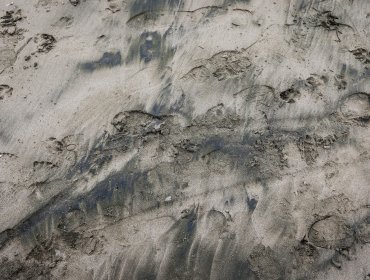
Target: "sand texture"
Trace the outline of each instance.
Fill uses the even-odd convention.
[[[0,0],[0,279],[152,280],[156,279],[267,280],[370,280],[370,0],[108,0]]]

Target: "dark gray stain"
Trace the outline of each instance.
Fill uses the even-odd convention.
[[[158,116],[162,114],[160,113],[164,113],[166,110],[166,105],[158,103],[155,103],[152,107],[151,112],[152,114]]]
[[[120,51],[115,52],[117,53],[109,52],[105,52],[99,60],[90,62],[87,62],[80,64],[80,67],[83,71],[88,72],[92,72],[98,69],[103,68],[111,68],[117,66],[121,64],[121,55]]]
[[[142,13],[151,13],[158,12],[164,10],[171,10],[176,8],[180,6],[183,1],[181,0],[135,0],[131,6],[130,9],[130,15],[131,17]]]
[[[247,259],[242,257],[238,251],[239,247],[236,243],[235,240],[230,238],[231,239],[223,239],[220,248],[215,256],[217,263],[217,267],[215,267],[215,271],[216,279],[229,279],[233,280],[240,279],[245,279],[256,280],[260,278],[251,270],[251,267]]]
[[[48,223],[52,219],[57,222],[58,227],[62,228],[66,226],[65,222],[67,214],[72,212],[87,215],[91,217],[98,215],[98,204],[104,215],[107,219],[113,218],[118,219],[124,218],[113,213],[123,213],[122,208],[131,215],[159,207],[160,203],[156,197],[151,193],[151,184],[148,180],[146,171],[141,172],[135,169],[135,163],[128,164],[124,170],[110,175],[104,180],[99,183],[88,193],[76,198],[70,199],[71,195],[70,191],[72,187],[67,189],[52,199],[38,210],[26,218],[10,232],[3,232],[0,236],[0,243],[4,244],[14,236],[23,235],[32,237],[34,230],[37,230],[39,224]],[[110,137],[103,136],[101,140],[97,140],[95,144],[95,148],[77,163],[75,169],[71,170],[70,180],[76,175],[88,172],[96,174],[102,166],[111,160],[112,156],[95,157],[106,148],[102,143]],[[239,147],[225,147],[224,140],[220,137],[212,137],[202,142],[202,148],[199,152],[201,154],[222,150],[222,155],[229,156],[234,159],[239,159],[241,166],[244,160],[247,156],[248,151],[244,151]],[[188,235],[195,230],[195,224],[190,220],[183,229]],[[81,217],[81,220],[87,221],[88,217]],[[199,160],[199,158],[194,157],[194,160]],[[116,209],[121,211],[113,211]]]
[[[34,232],[46,221],[55,220],[59,230],[72,229],[69,217],[72,212],[77,220],[88,223],[89,218],[93,219],[102,214],[104,219],[117,221],[124,218],[122,209],[126,209],[129,216],[160,207],[159,197],[154,196],[152,192],[153,187],[148,179],[148,172],[137,170],[133,162],[119,172],[111,174],[95,186],[90,192],[79,197],[70,199],[73,195],[68,190],[53,199],[38,211],[30,216],[13,230],[9,230],[0,234],[0,245],[20,233],[26,235],[35,236]],[[171,254],[172,262],[166,270],[168,275],[175,279],[184,279],[208,278],[213,259],[226,260],[221,266],[220,279],[258,279],[245,257],[239,257],[234,241],[221,241],[220,252],[215,252],[212,246],[203,246],[195,237],[197,229],[197,217],[194,213],[179,221],[169,232],[168,243],[172,243]],[[254,167],[257,171],[253,173],[248,161],[253,155],[264,157],[265,149],[269,148],[268,156],[278,153],[285,142],[285,138],[280,141],[271,141],[271,137],[275,139],[279,135],[271,131],[257,141],[256,136],[245,135],[242,142],[234,140],[227,135],[214,129],[219,124],[209,120],[222,116],[222,109],[213,112],[200,123],[193,124],[199,129],[203,126],[206,131],[215,131],[201,136],[193,142],[199,143],[200,148],[193,151],[196,155],[192,160],[197,161],[206,156],[212,160],[212,156],[230,160],[230,166],[235,165],[234,168],[241,168],[248,177],[262,177],[264,171],[260,170],[261,175],[257,173],[259,167]],[[116,151],[126,151],[135,137],[125,134],[124,125],[118,122],[111,122],[118,132],[111,135],[107,134],[93,144],[94,149],[78,162],[77,167],[78,172],[83,173],[89,172],[95,174],[107,163],[112,159],[113,155],[104,152],[112,149]],[[156,279],[155,263],[147,261],[140,270],[140,279]],[[196,256],[199,252],[204,265],[199,264],[198,272],[194,272],[195,265],[186,266],[182,261],[190,255],[193,249]],[[255,209],[258,201],[253,198],[247,197],[246,203],[251,210]],[[77,235],[73,233],[65,236],[73,243]],[[256,256],[260,258],[265,257],[265,252]],[[139,264],[132,258],[133,267]],[[156,120],[160,117],[150,116],[149,119]],[[162,176],[158,170],[158,177],[162,182]],[[235,199],[230,197],[230,205]],[[150,253],[148,258],[153,259]],[[180,165],[181,169],[185,165]],[[197,260],[193,260],[196,265]],[[159,137],[167,137],[163,135]]]
[[[152,32],[148,33],[143,33],[140,38],[140,44],[139,49],[140,59],[147,63],[148,62],[155,58],[158,58],[160,54],[161,44],[161,36],[156,32]]]
[[[139,39],[133,42],[130,47],[127,59],[127,63],[132,61],[139,56],[140,60],[147,63],[159,57],[161,53],[162,41],[162,36],[157,32],[145,32],[140,35]]]
[[[303,11],[304,13],[311,4],[312,6],[311,2],[307,1],[298,1],[298,4],[297,2],[296,7],[298,11]]]
[[[363,75],[362,73],[362,78],[368,79],[369,77],[370,79],[370,69],[369,67],[365,67],[364,70]],[[350,74],[354,77],[356,77],[357,73],[358,72],[353,71],[353,74]]]
[[[135,271],[135,278],[138,279],[154,280],[157,279],[158,270],[158,266],[156,264],[153,260],[154,260],[157,254],[157,249],[153,246],[146,257],[145,260],[140,261],[140,263],[136,265],[135,263],[134,266],[136,266]],[[112,279],[118,279],[113,277],[112,277]]]
[[[186,97],[184,93],[183,93],[177,101],[176,99],[176,102],[170,106],[169,112],[172,113],[180,113],[182,108],[184,107]]]
[[[253,211],[253,209],[254,211],[256,207],[258,202],[257,200],[253,198],[249,198],[249,196],[247,196],[247,204],[249,209]]]
[[[126,209],[130,215],[159,207],[161,203],[151,193],[146,171],[139,171],[134,168],[134,163],[127,165],[125,169],[117,173],[109,175],[105,180],[97,184],[92,191],[80,197],[70,200],[71,194],[68,189],[51,200],[38,211],[29,216],[14,229],[11,234],[3,233],[0,237],[4,243],[15,234],[29,232],[41,222],[46,221],[52,217],[63,219],[65,215],[71,211],[80,213],[82,204],[84,213],[97,214],[97,203],[99,203],[105,217],[113,217],[114,213],[123,211],[112,211],[112,209]],[[256,156],[260,158],[264,158],[264,148],[270,147],[269,157],[274,153],[278,154],[285,141],[279,142],[270,142],[269,138],[274,136],[271,132],[258,141],[253,137],[245,137],[241,143],[237,143],[220,135],[209,135],[205,138],[193,139],[195,143],[199,143],[200,148],[195,150],[192,161],[201,161],[206,158],[212,165],[212,160],[222,159],[230,162],[229,168],[242,169],[249,178],[265,178],[266,174],[259,166],[251,167],[248,160]],[[104,135],[94,144],[94,148],[83,158],[77,163],[75,169],[70,172],[69,180],[78,175],[88,172],[95,174],[107,163],[112,159],[113,154],[108,153],[110,149],[121,151],[121,145],[129,147],[134,140],[131,136],[125,136],[124,131],[119,131],[114,135]],[[256,208],[258,201],[248,198],[246,202],[251,211]],[[192,231],[192,224],[188,224],[187,231]],[[184,167],[179,160],[179,169]]]
[[[118,208],[121,209],[120,213],[123,213],[122,209],[126,209],[129,215],[154,208],[158,206],[156,199],[150,195],[150,183],[147,179],[147,172],[127,172],[122,171],[111,175],[96,185],[93,190],[86,194],[72,199],[68,199],[71,195],[69,191],[64,192],[52,199],[40,209],[23,220],[18,226],[13,229],[5,231],[0,234],[0,247],[8,241],[18,235],[33,238],[34,234],[42,237],[44,232],[38,232],[41,224],[48,224],[53,218],[56,227],[64,232],[68,227],[68,215],[75,214],[80,215],[79,220],[84,222],[94,218],[98,213],[98,204],[103,213],[103,216],[107,219],[120,219],[124,216],[117,216],[114,210]],[[136,196],[144,200],[143,203],[133,205]]]
[[[169,105],[171,102],[170,100],[172,96],[171,97],[172,85],[172,80],[169,78],[165,78],[163,74],[161,78],[162,80],[166,79],[165,81],[166,85],[161,91],[160,95],[157,100],[153,105],[150,111],[150,113],[156,116],[165,115],[169,114],[170,112]]]
[[[128,258],[122,253],[118,254],[115,259],[106,262],[99,270],[96,279],[116,279],[116,275],[120,272],[128,279],[209,279],[244,279],[257,280],[259,278],[253,270],[244,253],[240,252],[234,238],[220,238],[226,224],[226,220],[223,214],[220,212],[212,210],[200,216],[197,208],[187,209],[187,215],[177,220],[168,231],[163,234],[159,240],[159,244],[155,245],[149,245],[145,253],[139,257],[133,256]],[[197,227],[200,222],[206,223],[206,232],[213,237],[206,241],[197,231]],[[165,257],[159,258],[157,253],[159,248],[166,251]],[[122,266],[123,262],[128,263],[129,265]],[[264,263],[263,269],[268,269]]]
[[[184,261],[187,257],[191,249],[192,244],[196,234],[197,216],[196,209],[193,209],[187,216],[177,221],[166,234],[167,236],[172,237],[169,241],[169,250],[169,255],[171,260],[166,266],[164,275],[170,279],[181,279],[187,272],[187,265]]]
[[[163,68],[166,64],[173,56],[175,52],[175,48],[169,47],[166,46],[166,37],[169,35],[166,33],[162,36],[159,32],[153,31],[155,32],[144,32],[137,38],[132,41],[126,59],[126,63],[130,63],[138,59],[144,63],[148,63],[154,60],[160,60],[160,68]]]
[[[130,17],[131,19],[140,15],[144,15],[148,17],[152,18],[159,14],[159,12],[175,10],[181,9],[184,5],[185,1],[181,0],[135,0],[130,7]],[[251,0],[224,0],[223,6],[226,6],[238,3],[249,3]]]
[[[226,6],[235,4],[240,3],[244,3],[246,4],[250,2],[250,0],[224,0],[223,6],[225,6],[226,8]]]
[[[94,148],[87,152],[75,165],[68,173],[66,177],[69,179],[78,174],[82,174],[88,172],[94,175],[106,164],[112,160],[112,156],[109,154],[105,154],[104,151],[110,148],[109,142],[110,144],[114,138],[115,139],[118,135],[111,135],[106,132],[101,136],[94,140],[93,146]]]

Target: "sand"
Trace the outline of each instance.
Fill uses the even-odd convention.
[[[196,0],[46,0],[14,1],[0,0],[0,279],[283,279],[370,279],[370,42],[370,2],[366,0]]]

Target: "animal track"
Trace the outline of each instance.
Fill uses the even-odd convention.
[[[320,26],[332,31],[333,30],[338,30],[338,27],[345,24],[338,22],[338,17],[333,15],[331,11],[324,11],[322,12],[318,12],[316,18],[317,22],[317,26]]]
[[[351,95],[345,99],[340,107],[340,112],[342,116],[345,120],[352,121],[361,124],[368,124],[370,121],[370,94],[361,92],[357,93]]]
[[[250,60],[244,53],[237,51],[223,51],[214,55],[210,58],[204,61],[204,64],[193,68],[188,73],[183,76],[184,79],[188,79],[191,78],[197,80],[203,81],[211,76],[215,77],[219,81],[220,81],[240,76],[247,71],[251,64]]]
[[[73,138],[76,138],[72,135],[69,135],[63,138],[64,139],[59,140],[54,137],[50,137],[47,141],[47,147],[51,153],[61,153],[65,151],[73,151],[77,148],[77,144],[75,143],[76,139]]]
[[[175,145],[178,148],[180,148],[187,151],[188,152],[193,153],[198,151],[199,150],[199,146],[196,142],[195,144],[191,139],[183,139],[179,144]]]
[[[105,9],[108,10],[113,13],[115,13],[121,10],[122,6],[122,3],[126,3],[122,1],[109,0],[108,7]]]
[[[69,1],[73,6],[77,6],[80,2],[80,0],[69,0]]]
[[[325,218],[314,223],[309,230],[308,237],[311,243],[318,247],[332,249],[338,249],[349,248],[353,244],[355,240],[355,236],[354,232],[349,225],[348,225],[341,219],[339,217],[331,216],[332,217]]]
[[[39,169],[47,168],[48,169],[52,169],[57,167],[57,165],[51,162],[45,161],[34,161],[33,163],[33,167],[34,171],[38,170]]]
[[[2,100],[11,96],[13,91],[13,88],[8,85],[3,84],[1,85],[0,86],[0,100]]]
[[[240,124],[240,118],[238,115],[228,112],[223,104],[218,104],[218,105],[211,108],[206,112],[206,114],[198,117],[193,121],[192,125],[201,126],[205,126],[217,128],[222,128],[231,129],[236,126]]]
[[[162,119],[164,117],[157,117],[153,115],[139,111],[128,111],[126,112],[121,112],[115,115],[112,121],[112,125],[120,132],[126,132],[135,135],[139,134],[143,135],[144,134],[160,132],[161,127],[164,123]]]
[[[55,24],[52,25],[54,26],[62,28],[64,27],[66,28],[70,28],[72,25],[74,21],[74,20],[72,16],[65,16],[61,17]]]
[[[18,10],[12,11],[14,10],[8,11],[7,10],[5,15],[0,17],[0,26],[3,27],[7,27],[16,26],[17,22],[21,20],[22,20],[21,10],[20,9],[16,9]]]
[[[53,49],[55,45],[56,41],[56,40],[54,37],[54,36],[47,34],[40,34],[34,38],[34,41],[37,45],[38,43],[37,50],[40,53],[46,53]]]
[[[0,158],[5,157],[12,158],[16,158],[18,157],[14,154],[10,153],[0,153]]]
[[[210,76],[211,78],[211,73],[209,69],[203,65],[202,65],[194,68],[182,77],[186,80],[191,79],[203,81],[207,80]]]
[[[247,71],[247,70],[251,65],[250,60],[246,56],[239,52],[235,51],[226,51],[218,53],[209,59],[210,68],[214,77],[216,77],[219,81],[227,79],[238,76]]]
[[[334,83],[338,90],[345,90],[347,87],[347,81],[346,81],[344,76],[342,75],[336,75],[335,78],[335,83]]]
[[[318,148],[321,148],[328,149],[338,140],[338,136],[336,135],[329,135],[325,137],[323,137],[315,135],[311,136],[312,135],[307,135],[304,137],[299,139],[298,143],[298,147],[301,153],[307,164],[311,165],[315,162],[319,155]]]
[[[359,48],[357,49],[351,51],[351,52],[355,57],[358,60],[364,64],[369,64],[370,62],[370,52],[367,50],[363,48]]]
[[[286,102],[289,103],[295,103],[297,99],[300,95],[300,93],[297,89],[291,88],[288,89],[280,93],[280,98]]]

